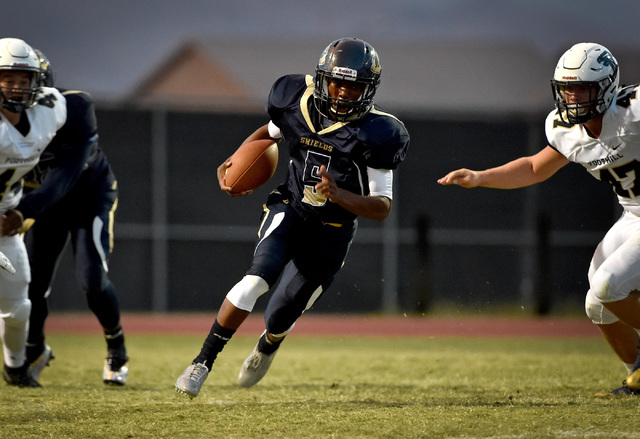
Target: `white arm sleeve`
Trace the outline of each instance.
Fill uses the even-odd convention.
[[[393,184],[393,170],[377,169],[367,167],[367,171],[369,179],[368,183],[369,183],[370,196],[384,196],[392,200]]]
[[[280,128],[275,125],[272,121],[269,121],[268,127],[268,131],[271,138],[276,139],[280,139],[282,136]]]

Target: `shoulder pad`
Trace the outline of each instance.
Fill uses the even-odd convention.
[[[362,119],[362,124],[359,129],[359,138],[365,146],[364,157],[368,167],[380,169],[395,169],[405,158],[410,141],[410,136],[404,124],[393,115],[375,109]]]
[[[300,97],[307,87],[306,76],[301,74],[283,76],[276,80],[272,87],[269,95],[267,109],[270,115],[272,111],[277,111],[288,107],[298,102]]]
[[[90,94],[86,92],[75,90],[63,90],[62,95],[66,98],[67,104],[67,120],[65,125],[59,133],[60,136],[65,138],[71,142],[79,141],[82,142],[91,137],[97,132],[97,122],[93,100]]]

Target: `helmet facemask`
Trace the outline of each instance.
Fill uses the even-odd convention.
[[[608,108],[605,102],[602,89],[590,82],[571,82],[567,81],[563,82],[556,81],[552,81],[555,104],[562,121],[571,124],[579,124],[587,122]],[[567,87],[575,87],[585,86],[589,88],[588,99],[577,102],[567,102],[566,93]]]
[[[380,81],[381,66],[376,52],[367,42],[353,38],[346,38],[332,42],[324,51],[316,68],[314,96],[314,104],[319,113],[324,117],[332,120],[341,121],[357,120],[369,112],[373,106],[375,94]],[[355,82],[363,90],[358,99],[354,100],[342,99],[338,97],[332,97],[329,92],[329,85],[332,80]]]
[[[316,92],[314,101],[318,110],[323,116],[337,121],[354,120],[360,118],[368,112],[373,105],[373,97],[375,93],[375,86],[369,81],[361,81],[344,78],[340,75],[329,75],[322,72],[317,72],[317,79],[320,84],[319,88],[316,84],[316,89],[320,88],[320,92]],[[348,81],[352,81],[358,84],[362,90],[361,94],[357,100],[350,100],[337,97],[332,97],[329,92],[329,84],[333,79]],[[318,105],[319,101],[322,104]]]
[[[35,105],[37,94],[39,90],[38,82],[34,78],[36,75],[32,72],[27,72],[30,76],[30,87],[25,89],[21,88],[16,88],[0,87],[0,98],[1,96],[0,106],[8,111],[12,113],[20,113],[29,108]],[[13,96],[15,94],[20,94],[23,96],[19,99]]]

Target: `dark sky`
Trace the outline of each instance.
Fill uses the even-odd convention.
[[[87,90],[102,99],[116,99],[128,93],[179,47],[192,37],[208,36],[231,37],[237,36],[263,38],[269,36],[282,36],[294,38],[317,38],[326,43],[343,36],[356,36],[373,43],[381,40],[406,41],[471,40],[498,41],[507,40],[532,44],[545,51],[558,52],[579,41],[594,41],[605,45],[615,54],[616,47],[632,48],[640,45],[638,22],[640,15],[640,1],[618,0],[457,0],[324,0],[320,1],[279,0],[22,0],[3,8],[2,36],[21,38],[47,55],[57,71],[57,85]]]

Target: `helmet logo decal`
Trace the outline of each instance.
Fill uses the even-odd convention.
[[[353,69],[351,69],[347,67],[333,67],[332,72],[330,72],[334,75],[343,77],[345,79],[356,79],[357,77],[357,71]]]
[[[376,74],[380,74],[382,69],[378,56],[372,56],[372,60],[371,71]]]
[[[605,66],[611,67],[614,71],[614,72],[617,70],[618,66],[616,61],[613,57],[610,52],[606,51],[605,51],[597,58],[597,62]]]
[[[323,64],[326,62],[326,58],[328,53],[328,49],[329,48],[325,49],[321,55],[320,60],[319,58],[318,64]]]

